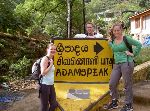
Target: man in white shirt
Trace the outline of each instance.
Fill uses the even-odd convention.
[[[103,38],[103,35],[98,33],[94,32],[94,25],[92,23],[88,22],[87,24],[86,22],[86,33],[84,34],[76,34],[74,38]]]

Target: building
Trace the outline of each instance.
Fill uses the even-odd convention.
[[[143,43],[146,36],[150,35],[150,9],[149,9],[147,10],[146,10],[140,13],[134,15],[130,17],[131,25],[131,34],[133,34],[135,39],[139,40],[142,44]]]

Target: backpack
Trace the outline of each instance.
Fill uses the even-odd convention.
[[[133,53],[132,45],[129,44],[127,39],[125,35],[123,38],[123,40],[129,50],[129,52]]]
[[[36,60],[32,66],[32,72],[31,79],[35,80],[39,80],[40,79],[39,75],[41,74],[41,70],[40,65],[42,58],[38,58],[40,59]]]
[[[33,80],[38,80],[39,81],[43,77],[39,75],[41,74],[41,67],[40,67],[40,64],[43,57],[40,58],[35,61],[34,64],[32,65],[32,75],[31,75],[31,79],[33,79]],[[49,60],[49,57],[48,56],[46,56],[48,59]],[[49,63],[48,63],[49,64]],[[49,65],[48,66],[49,66]]]

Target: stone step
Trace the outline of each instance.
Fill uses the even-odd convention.
[[[147,80],[148,81],[143,81],[135,84],[133,88],[133,92],[134,100],[133,105],[134,111],[150,111],[150,79],[149,81]],[[124,98],[125,98],[123,93],[121,91],[120,96],[119,103],[119,107],[118,109],[114,109],[111,111],[120,111],[121,107],[122,108],[124,104]],[[109,110],[105,110],[101,109],[100,111],[107,111]]]
[[[150,80],[147,80],[134,84],[133,89],[133,95],[134,103],[146,105],[150,105]],[[120,97],[121,99],[124,95],[124,93],[120,88],[119,90]]]
[[[150,81],[144,81],[139,83],[138,83],[134,85],[133,90],[134,99],[134,103],[141,104],[147,106],[145,105],[150,106]]]
[[[150,105],[146,105],[134,103],[133,105],[133,109],[135,109],[132,111],[150,111]],[[111,111],[116,111],[120,111],[124,104],[123,99],[122,97],[121,100],[119,102],[119,107],[116,109],[111,110]],[[107,110],[102,109],[99,111],[110,111],[110,110]]]
[[[133,111],[150,111],[150,106],[144,106],[140,104],[133,104]],[[114,109],[111,111],[120,111],[123,105],[120,105],[118,109]]]
[[[133,105],[134,111],[150,111],[150,80],[147,80],[134,84],[133,89],[133,98],[134,96],[133,100],[134,98],[133,102],[134,100]],[[124,98],[126,97],[122,96],[121,96],[119,104],[119,108],[112,111],[121,111],[119,110],[123,107],[124,103]]]

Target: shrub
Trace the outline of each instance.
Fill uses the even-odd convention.
[[[0,48],[4,48],[4,45],[0,43]]]
[[[31,65],[30,60],[31,59],[27,59],[25,56],[21,59],[20,59],[15,63],[10,65],[9,69],[9,73],[11,77],[19,77],[23,78],[28,75],[29,75],[29,69]]]
[[[140,53],[136,58],[135,56],[135,63],[136,61],[135,65],[138,65],[143,63],[147,61],[150,61],[150,55],[149,57],[150,51],[150,47],[143,47]]]
[[[9,63],[6,59],[2,59],[0,62],[0,73],[1,71],[0,78],[0,83],[5,82],[7,81],[7,77],[3,75],[5,74],[3,73],[6,73],[7,72],[9,67]]]
[[[0,62],[0,72],[3,72],[4,73],[8,71],[9,65],[9,64],[8,60],[4,59],[3,58]],[[2,74],[1,73],[1,75],[2,75]]]

